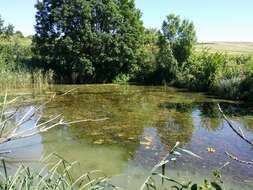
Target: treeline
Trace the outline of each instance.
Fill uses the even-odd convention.
[[[192,53],[196,40],[196,36],[193,23],[186,20],[181,21],[179,16],[169,15],[163,24],[161,31],[157,31],[144,28],[141,19],[141,13],[135,6],[134,0],[115,0],[97,1],[75,0],[71,1],[45,0],[39,1],[36,5],[37,10],[36,17],[36,33],[33,39],[33,45],[34,59],[37,66],[46,70],[51,69],[55,72],[56,81],[62,83],[99,83],[122,82],[143,82],[160,83],[163,81],[169,81],[174,79],[176,69],[184,64]]]
[[[182,19],[178,16],[172,14],[167,16],[161,26],[160,30],[144,28],[141,18],[141,13],[135,6],[135,0],[66,0],[64,1],[54,0],[37,1],[36,25],[35,28],[36,32],[32,40],[32,45],[28,46],[28,55],[23,56],[11,55],[11,52],[19,52],[13,49],[8,53],[11,57],[25,57],[21,60],[14,60],[14,66],[18,68],[21,62],[22,67],[32,71],[40,69],[43,73],[54,71],[54,81],[58,83],[125,83],[130,82],[156,84],[166,84],[190,89],[188,90],[211,92],[225,98],[236,99],[251,99],[253,75],[252,68],[253,62],[251,56],[239,55],[227,55],[223,53],[212,53],[207,50],[200,52],[195,50],[195,46],[197,41],[194,24],[186,19]],[[10,65],[11,59],[9,57],[4,65]]]

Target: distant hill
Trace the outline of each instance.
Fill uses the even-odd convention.
[[[231,54],[253,54],[253,42],[209,42],[207,43],[198,43],[197,46],[197,50],[199,51],[204,48],[207,48],[214,52],[217,51],[222,51]]]
[[[14,35],[7,38],[7,37],[0,36],[0,45],[7,45],[14,44],[12,45],[18,44],[18,45],[27,47],[31,45],[32,43],[32,39],[28,37],[20,37],[16,35]]]

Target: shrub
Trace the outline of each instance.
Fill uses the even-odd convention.
[[[242,81],[240,85],[240,89],[239,89],[241,93],[240,98],[241,96],[241,100],[242,99],[253,101],[253,95],[252,97],[253,93],[253,62],[246,64],[245,66],[244,76],[245,75],[243,80]]]
[[[233,77],[233,78],[222,79],[217,82],[216,86],[213,91],[214,93],[220,97],[230,99],[239,99],[240,97],[240,92],[241,78],[237,77]]]
[[[129,82],[130,78],[130,76],[126,74],[122,74],[122,73],[118,75],[117,75],[113,81],[113,83],[120,83],[118,84],[122,83],[126,83]]]
[[[177,72],[176,77],[177,75],[176,83],[177,85],[186,87],[192,90],[205,91],[211,90],[216,81],[220,71],[221,67],[225,64],[226,56],[220,53],[209,53],[208,51],[204,51],[202,52],[193,54],[190,58]]]

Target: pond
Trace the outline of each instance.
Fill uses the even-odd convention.
[[[109,118],[104,121],[94,121],[81,123],[66,127],[60,127],[43,134],[37,135],[28,139],[19,140],[8,145],[13,151],[7,156],[30,163],[53,152],[60,155],[69,161],[80,161],[79,170],[83,172],[91,170],[101,170],[111,177],[114,183],[126,189],[139,189],[150,169],[167,154],[178,140],[182,147],[195,153],[204,159],[200,160],[190,155],[184,155],[168,168],[168,175],[181,180],[203,181],[205,176],[211,176],[213,170],[220,168],[226,163],[231,162],[222,169],[222,176],[227,188],[253,190],[253,167],[230,159],[225,153],[226,151],[236,155],[242,159],[249,161],[253,159],[253,149],[236,135],[223,120],[217,108],[218,102],[232,121],[235,127],[240,127],[248,139],[253,139],[253,107],[242,103],[217,99],[200,93],[190,93],[183,90],[162,86],[109,85],[82,85],[76,86],[58,85],[39,93],[46,94],[53,92],[63,93],[71,89],[77,88],[66,96],[59,96],[42,110],[45,117],[53,115],[62,114],[66,120],[70,121],[84,119],[90,119]],[[31,89],[24,91],[27,97],[36,99],[38,92]],[[215,153],[208,152],[208,148],[215,148]],[[12,94],[20,94],[22,91],[16,91]],[[27,123],[33,124],[35,119]]]

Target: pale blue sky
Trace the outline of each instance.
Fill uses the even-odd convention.
[[[166,15],[173,13],[177,14],[184,18],[191,19],[194,23],[197,31],[198,41],[253,41],[253,0],[136,0],[136,6],[142,11],[143,15],[142,19],[146,27],[153,27],[160,28],[162,22]],[[26,35],[33,34],[35,21],[34,19],[35,11],[34,5],[37,0],[0,0],[0,13],[5,21],[14,25],[16,29],[21,31]]]

